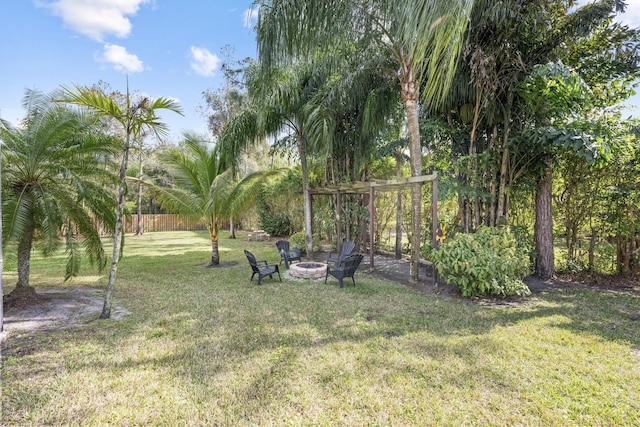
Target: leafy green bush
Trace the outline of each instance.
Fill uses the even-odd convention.
[[[290,247],[294,248],[301,248],[304,254],[305,252],[306,254],[305,234],[303,230],[292,235],[289,237]],[[316,252],[323,250],[320,244],[320,240],[319,235],[313,234],[313,250]]]
[[[288,216],[284,214],[273,213],[267,210],[260,210],[259,213],[261,229],[265,230],[269,234],[273,236],[288,236],[292,230],[291,222]]]
[[[458,234],[453,238],[443,243],[432,255],[439,273],[448,281],[457,285],[463,296],[473,296],[491,294],[503,296],[513,294],[524,296],[530,294],[530,290],[522,280],[529,271],[529,259],[527,253],[519,248],[515,237],[509,227],[492,228],[488,227],[482,227],[474,234]]]

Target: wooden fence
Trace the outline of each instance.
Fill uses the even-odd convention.
[[[198,219],[187,218],[181,215],[173,214],[143,214],[142,217],[143,232],[149,232],[172,231],[201,230],[206,229],[206,226]],[[125,217],[124,229],[125,233],[135,233],[137,228],[138,220],[138,215],[131,215]]]

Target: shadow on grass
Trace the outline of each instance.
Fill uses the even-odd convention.
[[[317,388],[319,397],[357,387],[350,382],[367,380],[382,375],[407,376],[428,386],[471,388],[477,383],[493,387],[499,386],[516,394],[528,387],[519,377],[511,378],[505,373],[538,364],[554,365],[566,356],[567,365],[555,367],[566,372],[576,369],[569,358],[574,347],[583,359],[592,340],[640,347],[639,322],[630,320],[626,314],[640,305],[638,295],[569,288],[542,292],[511,306],[486,305],[451,295],[426,294],[364,274],[356,276],[356,285],[339,289],[337,281],[266,281],[260,286],[249,280],[251,273],[241,249],[248,248],[260,258],[276,263],[280,260],[274,244],[238,241],[223,241],[222,262],[237,262],[233,267],[217,269],[199,268],[210,254],[207,242],[195,241],[196,247],[157,242],[150,251],[124,256],[115,292],[133,314],[122,321],[95,322],[90,325],[37,338],[42,350],[29,353],[32,361],[42,361],[12,377],[11,382],[28,382],[34,377],[45,375],[43,365],[61,363],[47,359],[53,354],[66,356],[65,371],[82,372],[104,371],[106,376],[141,371],[170,372],[171,379],[184,383],[192,396],[211,396],[213,385],[223,381],[233,399],[221,399],[224,409],[244,420],[267,407],[287,404],[286,395],[305,384]],[[510,357],[516,359],[515,366],[501,364]],[[541,377],[548,372],[535,370],[531,375]],[[242,403],[234,410],[236,400]]]

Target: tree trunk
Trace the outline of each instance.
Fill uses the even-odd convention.
[[[401,259],[402,255],[402,190],[398,190],[397,194],[396,217],[396,228],[395,251],[395,259]],[[398,179],[402,177],[402,152],[397,152],[395,156],[396,164],[396,176]]]
[[[141,183],[138,183],[137,200],[136,199],[137,209],[137,224],[136,231],[135,235],[139,236],[143,234],[144,230],[143,229],[142,204],[142,199],[143,187]],[[143,157],[141,149],[139,160],[139,168],[138,179],[142,181],[143,173]]]
[[[496,173],[497,175],[497,164],[494,160],[492,163],[491,161],[490,176],[490,191],[491,197],[488,206],[489,214],[487,220],[489,226],[494,227],[496,226],[497,208],[496,204],[497,196]],[[494,124],[493,131],[488,150],[494,151],[496,146],[495,142],[498,136],[498,126]]]
[[[510,129],[510,111],[508,107],[505,113],[504,126],[504,134],[502,142],[502,156],[500,172],[500,179],[497,204],[497,224],[505,223],[507,219],[508,207],[507,209],[508,204],[506,198],[507,177],[509,160],[509,152],[508,141]],[[511,104],[509,99],[508,106]]]
[[[588,258],[588,269],[589,273],[594,271],[595,259],[595,248],[597,241],[597,233],[595,229],[592,229],[592,230],[589,243]]]
[[[548,155],[545,161],[547,166],[543,177],[538,180],[538,185],[535,203],[536,218],[535,223],[535,239],[537,255],[536,264],[536,274],[542,278],[551,278],[555,275],[553,237],[552,206],[552,160]]]
[[[419,128],[418,102],[419,96],[419,88],[413,75],[406,70],[401,77],[401,85],[402,97],[405,105],[407,122],[409,133],[409,144],[411,173],[413,177],[422,175],[422,151]],[[420,183],[416,183],[412,185],[412,213],[413,233],[411,245],[411,261],[410,268],[411,280],[417,282],[419,278],[420,254],[421,230],[422,189]]]
[[[629,239],[623,236],[620,235],[616,236],[617,248],[617,273],[623,276],[629,276],[631,269],[631,252],[629,246]]]
[[[476,93],[476,99],[473,122],[470,137],[469,155],[471,156],[471,165],[472,169],[471,174],[471,183],[473,191],[473,199],[472,203],[473,207],[473,229],[479,227],[481,220],[480,204],[478,180],[478,167],[477,144],[477,129],[480,113],[481,98],[482,94],[480,88],[477,88]]]
[[[217,221],[213,221],[215,222],[210,226],[209,232],[210,230],[210,237],[212,252],[211,257],[211,261],[209,266],[216,266],[220,264],[219,248],[218,237],[218,226]]]
[[[220,264],[219,246],[219,225],[218,220],[216,216],[212,214],[208,219],[207,224],[207,228],[209,232],[212,251],[211,254],[211,261],[206,265],[207,267],[216,266]]]
[[[304,203],[305,231],[305,242],[307,253],[310,256],[313,252],[312,228],[311,205],[311,198],[309,190],[309,174],[307,162],[305,140],[300,130],[297,134],[297,138],[298,150],[300,159],[302,176],[303,195]]]
[[[123,149],[123,156],[120,167],[118,178],[118,188],[117,209],[111,265],[110,270],[107,288],[105,294],[103,308],[99,319],[108,319],[111,315],[111,309],[117,274],[117,268],[120,257],[123,237],[124,197],[126,186],[126,175],[130,146],[130,135],[128,132]]]
[[[19,244],[18,249],[17,269],[18,271],[18,281],[16,285],[16,289],[25,290],[30,287],[29,283],[30,269],[30,260],[33,241],[33,228],[29,227]]]
[[[236,239],[234,223],[233,217],[231,217],[229,221],[229,227],[230,231],[229,232],[229,238],[232,239]]]

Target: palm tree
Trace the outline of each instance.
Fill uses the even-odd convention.
[[[309,174],[307,157],[310,144],[305,127],[310,109],[309,105],[316,87],[310,75],[310,68],[302,63],[295,67],[281,68],[267,76],[259,72],[257,67],[249,68],[247,78],[250,101],[240,113],[227,123],[220,136],[222,152],[230,160],[239,158],[239,153],[257,140],[271,136],[278,138],[288,134],[294,140],[301,166],[305,217],[305,240],[308,254],[312,252],[311,222],[311,205],[309,189]]]
[[[0,138],[4,143],[2,150],[2,184],[3,246],[14,241],[17,245],[18,279],[15,292],[34,291],[29,284],[30,260],[34,241],[45,256],[53,254],[64,242],[67,255],[65,280],[77,275],[79,271],[82,248],[92,263],[97,263],[100,270],[106,266],[106,259],[99,233],[96,227],[96,220],[102,223],[108,231],[113,231],[115,220],[115,196],[109,189],[115,181],[114,170],[109,163],[104,167],[105,159],[111,157],[116,150],[113,137],[106,136],[95,124],[95,117],[54,102],[51,97],[33,90],[28,90],[22,103],[28,113],[19,126],[14,127],[5,122],[0,125]]]
[[[163,202],[169,209],[188,215],[200,217],[206,225],[209,232],[212,252],[210,261],[207,266],[219,265],[220,261],[218,246],[220,223],[233,217],[245,210],[255,199],[265,176],[270,173],[253,173],[238,181],[234,180],[232,169],[222,153],[220,143],[211,149],[203,137],[192,133],[185,133],[184,149],[175,149],[161,153],[161,159],[172,171],[174,180],[172,188],[153,187],[158,191]]]
[[[73,90],[64,86],[59,100],[82,106],[96,113],[99,117],[110,118],[114,120],[121,126],[125,136],[120,167],[118,175],[118,188],[116,222],[111,265],[107,290],[105,294],[103,310],[99,318],[104,319],[110,318],[113,293],[115,287],[117,268],[121,252],[122,242],[124,237],[123,228],[124,194],[126,187],[126,175],[129,153],[132,141],[141,136],[142,131],[150,131],[161,137],[166,133],[167,128],[157,115],[157,110],[166,109],[182,115],[181,109],[175,101],[163,97],[155,99],[144,97],[133,102],[127,87],[125,105],[120,105],[113,96],[108,95],[98,88],[92,88],[77,86]]]
[[[399,80],[408,124],[412,176],[422,175],[422,154],[418,118],[420,98],[428,105],[440,103],[445,97],[454,72],[473,0],[409,0],[399,1],[365,0],[344,1],[340,0],[272,0],[256,2],[260,6],[259,20],[256,28],[259,58],[267,71],[280,63],[303,57],[312,58],[318,51],[331,52],[344,43],[354,43],[362,49],[385,50],[394,65],[386,70]],[[412,196],[414,232],[411,253],[411,275],[414,280],[418,279],[420,247],[421,216],[422,200],[420,183],[413,186]]]

